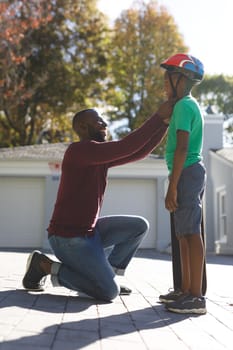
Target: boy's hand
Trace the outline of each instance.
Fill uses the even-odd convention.
[[[169,184],[165,200],[165,205],[166,209],[170,212],[174,212],[177,208],[178,207],[177,200],[177,191],[176,187]]]

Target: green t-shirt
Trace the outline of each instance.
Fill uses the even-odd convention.
[[[184,97],[176,103],[173,112],[169,126],[166,147],[165,157],[168,169],[171,174],[173,166],[174,153],[176,148],[177,140],[177,131],[181,130],[189,132],[189,142],[186,160],[185,159],[184,168],[185,168],[201,160],[202,160],[202,156],[203,128],[203,117],[200,110],[199,106],[196,100],[190,95]]]

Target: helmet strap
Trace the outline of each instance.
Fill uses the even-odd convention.
[[[173,97],[175,98],[177,93],[176,94],[176,89],[175,88],[171,77],[171,73],[169,72],[168,71],[168,76],[170,84],[170,85],[172,88],[173,93]]]
[[[182,74],[179,74],[179,76],[177,80],[175,86],[174,84],[171,75],[172,77],[172,73],[168,72],[168,76],[170,84],[172,88],[173,94],[173,98],[176,98],[177,96],[177,91],[178,85],[182,77]]]

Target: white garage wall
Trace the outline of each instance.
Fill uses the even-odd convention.
[[[141,244],[141,248],[151,248],[155,247],[156,243],[156,180],[152,179],[116,178],[111,178],[108,180],[108,184],[102,209],[101,215],[127,214],[138,215],[145,217],[149,221],[150,225],[150,229],[147,235]]]
[[[48,249],[49,247],[46,230],[51,217],[56,197],[59,180],[54,181],[47,160],[20,160],[6,160],[0,162],[0,247],[42,247]],[[101,215],[125,214],[140,215],[148,219],[150,226],[150,230],[140,246],[143,248],[154,248],[163,251],[168,244],[170,239],[168,218],[165,216],[164,203],[164,180],[167,176],[167,171],[164,160],[148,158],[141,161],[127,164],[119,167],[114,167],[109,170],[108,185]]]
[[[4,177],[0,177],[0,247],[41,247],[43,239],[44,211],[44,202],[45,182],[44,178],[26,177]]]

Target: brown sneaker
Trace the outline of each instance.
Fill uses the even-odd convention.
[[[47,273],[43,271],[39,264],[43,261],[46,262],[51,262],[51,260],[46,256],[39,251],[35,250],[29,255],[26,266],[26,271],[24,277],[22,281],[23,287],[28,290],[35,291],[43,291],[44,289],[43,287],[45,283]]]

